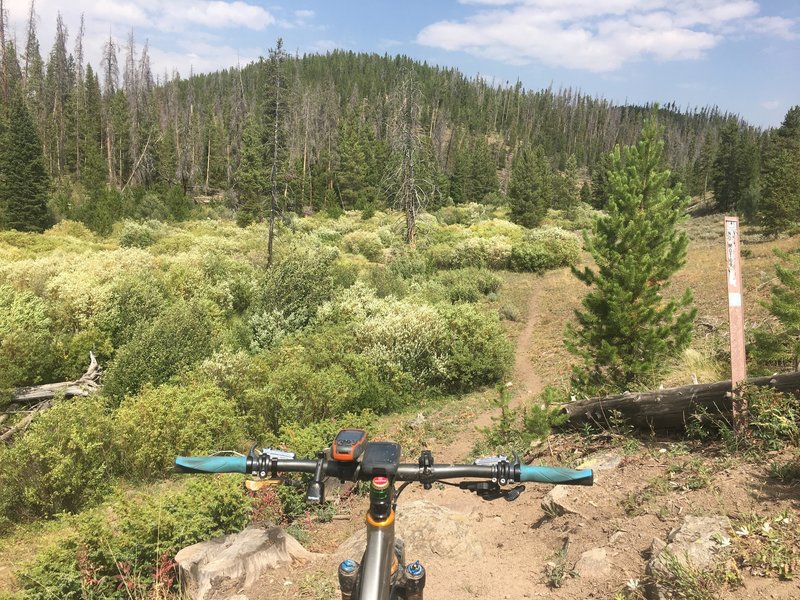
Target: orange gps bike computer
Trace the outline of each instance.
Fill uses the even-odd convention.
[[[335,438],[332,448],[332,455],[335,460],[339,461],[350,462],[358,460],[363,451],[367,439],[367,435],[365,431],[360,429],[346,429],[340,431]]]

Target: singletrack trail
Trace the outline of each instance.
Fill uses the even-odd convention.
[[[542,312],[541,308],[542,300],[546,288],[545,284],[548,279],[553,279],[554,272],[549,272],[535,284],[528,301],[525,325],[518,337],[515,346],[515,358],[512,382],[514,386],[513,398],[511,405],[516,406],[540,392],[542,388],[542,381],[532,362],[531,351],[535,341],[535,334],[541,326]]]
[[[543,308],[543,299],[556,282],[561,280],[562,271],[550,271],[539,277],[535,277],[531,284],[531,290],[527,303],[525,322],[515,341],[514,367],[509,382],[511,387],[512,397],[509,406],[513,408],[528,404],[543,388],[542,380],[536,369],[532,359],[532,353],[536,340],[537,333],[541,330],[544,313]],[[477,415],[473,421],[465,425],[465,433],[471,434],[459,436],[453,443],[438,449],[441,462],[456,462],[463,459],[470,452],[475,441],[474,433],[480,428],[491,426],[493,418],[499,414],[499,410],[490,410]]]

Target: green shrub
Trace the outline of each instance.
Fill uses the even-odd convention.
[[[535,229],[526,235],[525,241],[514,244],[511,250],[510,261],[511,268],[517,271],[530,271],[534,272],[572,265],[577,261],[580,251],[580,245],[576,236],[559,228]]]
[[[363,281],[370,287],[375,290],[376,295],[380,298],[391,296],[398,298],[406,296],[407,286],[402,277],[395,271],[382,265],[372,265],[365,270],[362,277]]]
[[[315,316],[318,307],[332,296],[337,287],[334,265],[337,255],[336,250],[323,247],[314,248],[297,245],[290,249],[282,260],[268,270],[256,294],[251,325],[254,331],[254,339],[258,340],[258,330],[266,315],[277,310],[299,328],[306,326]]]
[[[354,231],[345,235],[342,239],[342,245],[347,252],[361,255],[373,262],[381,262],[383,259],[384,248],[381,240],[377,233],[370,231]]]
[[[491,207],[486,205],[473,202],[457,206],[449,206],[439,209],[436,213],[436,218],[442,223],[446,225],[458,224],[471,225],[485,219],[490,213]]]
[[[100,310],[95,321],[99,329],[109,336],[114,347],[120,347],[130,340],[137,329],[143,324],[154,319],[165,309],[168,302],[168,293],[164,282],[152,270],[142,270],[124,274],[113,282],[106,301]]]
[[[239,448],[244,438],[243,427],[234,402],[226,398],[221,390],[212,384],[197,384],[188,386],[163,385],[157,388],[147,387],[137,395],[125,397],[116,415],[116,439],[120,453],[119,465],[124,474],[138,478],[160,477],[168,472],[176,455],[203,454]]]
[[[432,264],[437,268],[441,269],[464,268],[468,267],[502,269],[508,268],[513,246],[506,236],[498,235],[490,238],[472,236],[463,238],[453,242],[444,242],[433,245],[427,249],[427,254]]]
[[[469,268],[463,268],[439,273],[431,290],[435,299],[438,295],[450,303],[467,302],[476,302],[483,296],[497,291],[501,284],[501,279],[493,273],[485,269]]]
[[[354,321],[353,326],[358,346],[371,365],[377,369],[381,378],[397,386],[434,384],[445,377],[446,361],[445,355],[447,334],[443,320],[434,307],[423,304],[415,304],[401,300],[390,301],[373,304],[375,312],[361,321]]]
[[[426,276],[429,274],[429,265],[425,255],[414,249],[404,248],[393,250],[388,266],[391,271],[404,279],[411,279],[415,277]]]
[[[786,444],[795,445],[800,444],[800,402],[795,396],[779,392],[771,388],[763,387],[755,387],[746,390],[750,416],[750,426],[754,436],[766,450],[779,449]]]
[[[112,420],[99,397],[89,397],[58,401],[34,421],[28,431],[11,446],[0,450],[0,461],[4,467],[0,471],[0,520],[19,522],[36,517],[51,516],[62,511],[76,511],[101,499],[110,488],[114,466]]]
[[[154,490],[127,496],[110,505],[107,510],[95,510],[84,514],[75,520],[72,534],[67,539],[46,548],[38,554],[33,562],[22,567],[16,574],[30,600],[98,598],[124,599],[166,596],[178,588],[173,556],[182,548],[198,542],[241,530],[249,522],[251,502],[244,490],[240,475],[196,477],[188,481],[185,490]]]
[[[195,363],[212,354],[216,347],[213,324],[207,309],[201,305],[179,302],[165,310],[150,322],[143,322],[135,331],[130,341],[119,349],[105,376],[104,393],[120,400],[124,395],[138,392],[145,384],[159,385]]]
[[[360,354],[351,324],[325,324],[313,329],[307,330],[269,352],[254,358],[241,375],[241,383],[244,389],[236,391],[241,411],[248,415],[246,424],[249,434],[256,438],[263,436],[264,432],[276,433],[286,422],[306,425],[346,413],[369,409],[380,413],[400,405],[400,393],[387,382],[377,367],[364,355]]]
[[[119,245],[122,247],[131,247],[146,248],[152,245],[155,241],[154,231],[147,225],[131,221],[128,221],[122,224],[122,229],[119,236]]]
[[[52,322],[47,315],[47,307],[44,301],[30,292],[19,292],[7,285],[0,285],[0,391],[20,385],[41,383],[50,373],[52,364],[50,347]]]
[[[86,241],[95,241],[95,235],[81,222],[64,219],[43,233],[44,236],[63,237],[72,237]]]
[[[445,269],[454,268],[456,261],[456,253],[454,247],[448,243],[438,243],[427,248],[426,253],[431,264],[437,269]]]
[[[444,365],[443,383],[448,390],[462,392],[501,381],[507,373],[513,357],[513,349],[496,314],[487,314],[474,305],[467,304],[440,307],[440,313],[444,321],[443,325],[446,337],[446,344],[443,349]]]
[[[90,327],[79,331],[73,335],[65,334],[58,335],[53,341],[52,350],[58,357],[58,362],[54,366],[53,370],[54,378],[61,381],[69,381],[78,379],[86,370],[90,363],[90,352],[93,352],[98,362],[102,365],[106,364],[113,354],[113,345],[109,336],[95,327]]]

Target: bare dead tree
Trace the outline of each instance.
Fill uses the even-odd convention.
[[[105,115],[105,144],[109,183],[113,185],[116,183],[114,164],[114,132],[111,105],[113,97],[117,90],[119,82],[119,72],[116,45],[110,34],[108,39],[104,46],[102,64],[104,73],[103,92]]]
[[[267,65],[268,69],[265,94],[267,101],[265,107],[265,134],[270,136],[264,145],[268,155],[267,165],[271,163],[270,178],[271,189],[268,236],[268,266],[272,266],[273,254],[274,226],[276,216],[280,209],[278,202],[278,178],[279,168],[285,151],[286,85],[283,75],[283,64],[286,58],[286,54],[283,48],[283,40],[279,38],[274,49],[270,49]]]
[[[394,160],[384,179],[384,184],[390,197],[394,197],[394,204],[405,214],[405,242],[410,245],[415,243],[417,215],[434,190],[433,182],[424,174],[424,132],[420,124],[421,102],[421,90],[410,74],[404,77],[394,95],[395,104],[390,124],[389,140]]]

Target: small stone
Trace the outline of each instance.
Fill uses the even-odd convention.
[[[581,515],[572,498],[570,498],[570,490],[568,486],[562,485],[555,485],[544,497],[541,502],[541,506],[545,514],[558,516],[566,514],[572,514]]]
[[[658,539],[654,539],[651,549],[652,558],[648,564],[647,570],[649,574],[664,573],[668,572],[663,555],[664,551],[668,551],[678,561],[684,565],[688,565],[699,568],[705,568],[712,564],[721,545],[720,541],[731,528],[730,520],[725,516],[718,515],[709,517],[687,516],[679,527],[673,529],[668,536],[666,543]]]
[[[581,469],[606,470],[612,470],[618,467],[622,461],[622,456],[609,452],[600,452],[590,455],[576,468]]]
[[[628,532],[626,532],[622,530],[618,530],[613,533],[609,538],[609,544],[613,544],[626,534]]]
[[[605,548],[600,547],[588,550],[582,553],[575,566],[575,571],[582,579],[604,579],[611,575],[612,570]]]
[[[426,422],[426,418],[423,413],[419,412],[413,419],[408,422],[408,427],[412,429],[417,429],[422,426]]]

